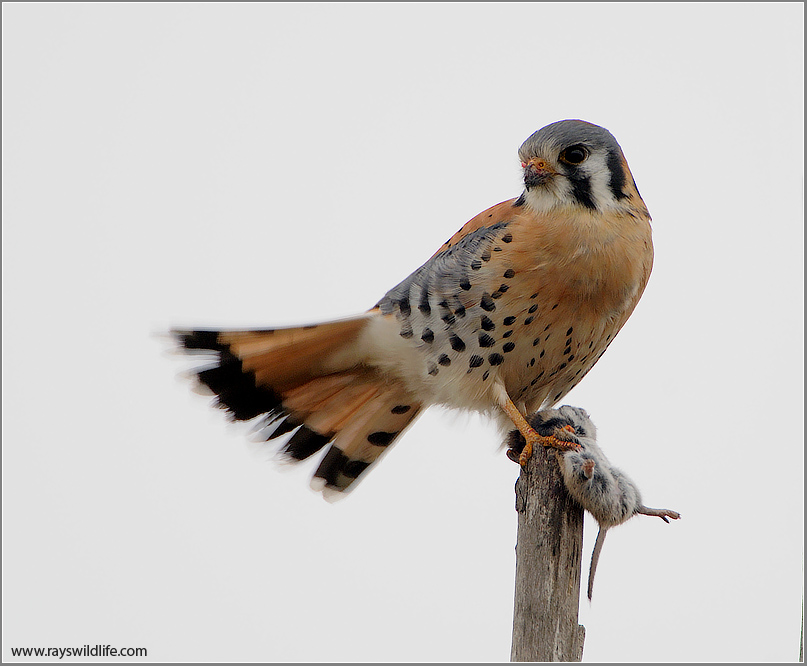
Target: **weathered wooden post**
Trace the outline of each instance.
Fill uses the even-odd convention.
[[[573,501],[566,491],[554,454],[539,446],[520,475],[515,487],[518,518],[514,615],[511,662],[533,661],[538,662],[581,661],[585,635],[585,628],[578,624],[578,616],[581,576],[583,521],[584,510]]]

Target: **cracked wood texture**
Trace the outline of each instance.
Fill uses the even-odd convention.
[[[585,629],[578,621],[581,575],[583,524],[583,509],[567,494],[554,454],[539,445],[520,475],[515,487],[518,525],[515,597],[511,662],[573,662],[582,660]]]

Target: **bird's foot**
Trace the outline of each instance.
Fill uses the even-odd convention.
[[[538,433],[527,421],[514,404],[503,387],[500,387],[499,404],[512,421],[525,440],[525,446],[519,451],[516,447],[507,451],[508,458],[520,464],[522,468],[526,465],[532,455],[535,446],[540,445],[560,451],[579,450],[581,445],[574,433],[574,428],[570,425],[555,428],[552,435],[545,436]]]
[[[531,457],[535,446],[539,445],[561,451],[580,450],[580,445],[572,426],[567,425],[562,428],[556,428],[553,435],[545,436],[538,434],[532,427],[528,433],[524,433],[526,442],[524,447],[518,457],[518,463],[524,468]]]
[[[556,442],[553,444],[543,444],[546,446],[550,446],[561,451],[581,450],[580,442],[576,436],[574,427],[570,425],[566,425],[561,428],[555,428],[553,435],[548,439],[552,439]]]

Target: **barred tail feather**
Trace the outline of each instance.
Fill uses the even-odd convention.
[[[291,434],[279,450],[283,459],[294,462],[309,458],[331,443],[314,475],[313,487],[321,489],[327,498],[342,494],[378,460],[398,436],[418,415],[421,405],[399,387],[389,384],[381,374],[363,363],[359,340],[370,315],[307,327],[258,330],[173,330],[172,335],[184,352],[208,357],[209,365],[195,370],[196,379],[202,387],[216,396],[216,404],[238,422],[261,418],[255,428],[258,439],[267,441]]]
[[[422,405],[398,389],[380,384],[375,387],[373,394],[352,417],[337,434],[333,443],[317,469],[312,480],[312,487],[322,491],[325,498],[329,500],[337,499],[371,468],[390,448],[400,435],[419,415]]]

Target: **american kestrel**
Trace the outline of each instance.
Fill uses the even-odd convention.
[[[257,419],[257,433],[267,441],[292,432],[280,449],[284,459],[301,461],[328,447],[315,472],[311,486],[332,500],[353,487],[425,408],[435,404],[489,414],[506,430],[514,424],[527,440],[519,462],[525,464],[534,445],[560,445],[556,438],[538,435],[523,415],[553,406],[581,380],[606,350],[637,304],[649,279],[653,258],[650,218],[617,140],[604,128],[579,120],[563,120],[533,133],[519,149],[525,187],[519,197],[495,205],[470,220],[418,269],[390,291],[368,312],[351,318],[301,327],[254,330],[172,330],[183,350],[209,356],[212,364],[196,372],[200,387],[217,395],[217,404],[238,421]]]
[[[636,484],[621,470],[612,466],[597,442],[597,431],[587,412],[582,408],[565,405],[557,409],[547,409],[528,416],[528,420],[532,428],[541,435],[554,437],[565,444],[554,448],[564,483],[573,499],[595,518],[600,527],[593,551],[589,572],[587,595],[591,601],[596,569],[607,531],[638,514],[656,516],[669,523],[669,519],[677,520],[682,516],[673,510],[651,508],[642,504],[642,497]],[[517,430],[512,430],[507,436],[508,458],[517,459],[525,444],[524,436]]]

